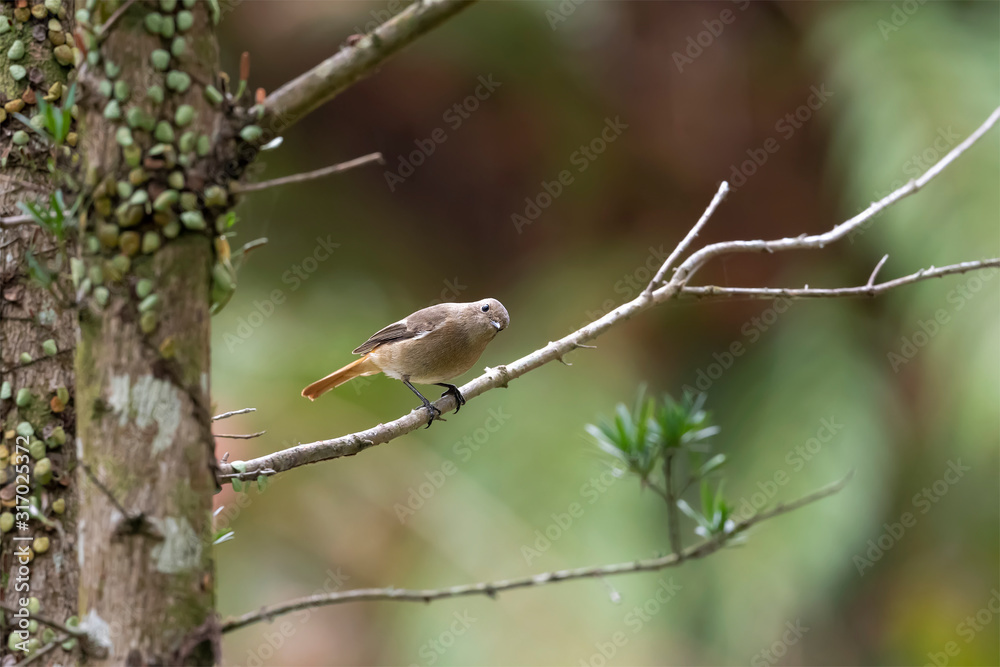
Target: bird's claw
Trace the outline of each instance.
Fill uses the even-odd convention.
[[[443,386],[447,389],[442,393],[441,398],[450,395],[454,397],[456,402],[456,408],[455,413],[457,414],[461,407],[465,405],[467,401],[459,389],[455,386],[441,383],[439,386]]]
[[[425,429],[430,427],[432,423],[436,420],[444,422],[445,420],[441,415],[441,411],[437,408],[429,403],[426,403],[423,407],[428,410],[429,418]]]

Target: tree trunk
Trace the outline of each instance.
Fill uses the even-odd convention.
[[[210,664],[217,660],[218,626],[214,610],[211,503],[216,486],[209,403],[209,322],[214,270],[220,261],[228,268],[228,245],[215,234],[215,220],[231,207],[227,184],[240,173],[245,160],[226,161],[217,143],[237,146],[217,95],[206,95],[206,88],[216,80],[218,49],[212,26],[219,4],[184,0],[139,1],[80,0],[77,9],[84,9],[76,48],[79,158],[71,163],[55,140],[39,138],[10,114],[18,110],[30,119],[39,112],[26,85],[42,94],[70,69],[65,48],[56,53],[50,20],[75,10],[29,0],[26,7],[2,6],[8,31],[0,21],[0,86],[5,102],[24,98],[0,125],[0,215],[16,215],[14,200],[45,201],[59,187],[68,203],[81,202],[63,254],[56,239],[36,224],[0,227],[0,265],[4,299],[0,304],[0,362],[12,393],[0,405],[6,447],[3,507],[9,508],[15,435],[23,421],[51,446],[45,454],[53,470],[52,482],[33,474],[32,487],[44,519],[32,519],[27,535],[49,536],[48,552],[40,542],[30,566],[30,595],[39,599],[41,615],[64,623],[76,615],[91,638],[82,646],[65,645],[43,656],[48,663],[129,664]],[[15,547],[14,535],[3,536],[4,605],[17,607]],[[56,278],[55,293],[29,280],[29,250]],[[54,637],[40,625],[31,633],[33,651]],[[7,650],[9,622],[4,633],[5,659],[22,660],[24,645]],[[12,188],[22,180],[41,185],[37,193]],[[57,353],[46,357],[42,344],[53,337]],[[22,57],[10,49],[16,39],[28,48]],[[24,78],[11,76],[15,63],[25,67]],[[59,448],[59,425],[71,445]],[[77,386],[76,396],[58,388]],[[23,363],[22,352],[39,361]],[[221,166],[239,165],[233,175]]]
[[[28,276],[27,251],[44,261],[58,252],[55,240],[38,225],[0,226],[0,440],[0,498],[2,502],[0,553],[3,604],[16,607],[18,598],[36,598],[40,614],[64,620],[77,614],[78,564],[76,552],[77,483],[72,474],[75,467],[75,426],[73,356],[75,345],[75,313]],[[52,102],[64,93],[69,69],[53,57],[55,47],[64,44],[73,27],[71,6],[32,15],[4,2],[0,17],[0,76],[0,216],[20,215],[17,202],[49,195],[54,186],[43,155],[14,146],[14,132],[26,129],[12,116],[17,111],[29,117],[36,113],[39,98],[51,93]],[[54,638],[53,630],[36,625],[28,636],[10,637],[18,619],[5,610],[0,635],[0,658],[4,664],[24,654],[10,647],[18,643],[36,649]],[[31,499],[39,513],[24,520],[28,528],[20,531],[14,521],[17,483],[14,463],[18,462],[18,444],[29,446],[30,492],[22,496]],[[52,652],[35,664],[56,664],[63,658]],[[16,81],[11,66],[24,67],[24,77]],[[18,547],[31,548],[31,553],[18,555]],[[50,468],[51,480],[43,471]]]
[[[204,192],[210,181],[207,159],[196,159],[197,138],[209,141],[221,126],[222,114],[206,101],[203,83],[215,80],[218,47],[210,24],[208,3],[162,2],[158,5],[135,3],[121,15],[99,48],[100,62],[81,71],[81,150],[94,203],[87,217],[83,257],[89,272],[101,269],[108,298],[91,293],[80,313],[80,339],[77,361],[80,458],[103,485],[83,484],[80,515],[80,611],[86,628],[110,627],[108,664],[212,664],[218,633],[214,613],[214,574],[212,560],[211,502],[216,487],[209,407],[209,315],[213,265],[212,214]],[[98,1],[93,23],[106,22],[119,3]],[[108,86],[119,103],[120,113],[108,113]]]
[[[4,434],[0,462],[3,466],[2,487],[4,522],[13,520],[16,479],[13,465],[17,451],[18,425],[29,423],[34,433],[30,441],[50,442],[40,461],[47,458],[54,475],[51,482],[43,485],[32,484],[32,495],[38,496],[39,508],[49,525],[37,518],[28,519],[29,530],[9,532],[6,524],[2,543],[3,601],[8,604],[20,597],[37,597],[41,614],[66,620],[77,613],[78,568],[76,554],[76,484],[73,479],[75,419],[73,404],[73,361],[75,313],[59,306],[49,292],[29,280],[21,259],[29,246],[42,255],[55,246],[39,226],[25,225],[10,229],[0,229],[0,363],[5,399],[0,402],[0,420]],[[31,544],[36,553],[26,566],[30,572],[29,589],[14,590],[23,579],[18,577],[19,562],[15,551],[21,544]],[[25,181],[43,181],[33,172],[17,169],[0,174],[0,190],[6,190],[15,178]],[[0,196],[0,215],[14,213],[11,199],[25,196],[14,190]],[[49,637],[43,625],[31,634],[32,646],[41,646]],[[69,398],[67,406],[50,404],[61,388]],[[47,340],[54,340],[58,353],[52,357],[41,349]],[[9,653],[7,632],[14,625],[9,622],[4,625],[2,654]],[[18,408],[16,398],[29,394],[31,401]],[[48,538],[48,548],[40,550],[37,538]],[[32,356],[33,361],[25,365],[20,358],[23,352]],[[32,455],[30,467],[36,471],[38,463]],[[12,539],[30,535],[32,542]],[[5,611],[6,621],[13,621]]]

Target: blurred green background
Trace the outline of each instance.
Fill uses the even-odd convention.
[[[375,586],[436,587],[651,556],[668,550],[663,503],[629,479],[594,485],[605,464],[583,428],[620,401],[632,402],[639,384],[676,395],[700,380],[722,431],[716,444],[731,457],[725,474],[732,502],[790,499],[858,470],[842,494],[757,528],[746,545],[663,572],[422,604],[361,603],[294,614],[225,636],[227,665],[637,665],[730,664],[995,665],[999,662],[1000,281],[995,272],[919,283],[876,299],[801,301],[779,313],[770,302],[672,303],[641,315],[570,356],[571,367],[553,363],[468,404],[457,417],[358,455],[284,473],[262,494],[220,493],[221,518],[237,535],[218,549],[219,607],[225,616],[316,591]],[[214,322],[214,393],[218,411],[254,406],[258,412],[217,424],[217,432],[268,431],[256,441],[218,440],[219,452],[245,458],[387,422],[417,405],[406,387],[380,376],[342,386],[313,404],[299,396],[300,388],[351,360],[350,350],[377,329],[437,300],[501,299],[512,324],[488,349],[478,367],[512,361],[635,296],[648,270],[685,235],[724,178],[737,186],[706,229],[702,242],[823,232],[923,171],[981,123],[1000,100],[1000,6],[995,2],[588,2],[483,2],[431,34],[289,132],[281,149],[265,154],[259,178],[274,178],[381,150],[388,164],[247,196],[234,246],[264,235],[271,241],[242,268],[238,293]],[[822,251],[735,257],[711,264],[695,282],[736,286],[862,285],[883,254],[890,255],[881,277],[1000,254],[1000,135],[997,128],[922,192],[884,213],[860,234]],[[270,90],[335,51],[349,36],[400,9],[396,2],[280,1],[243,2],[223,21],[223,43],[230,72],[244,49],[252,52],[252,83]],[[523,553],[575,501],[584,511],[546,550],[527,559]],[[564,169],[574,180],[527,226],[514,221]],[[609,118],[627,126],[591,160],[577,151],[599,136]],[[431,154],[411,156],[431,136],[444,137]],[[906,512],[916,520],[901,533],[894,526]],[[734,359],[724,354],[735,341],[747,351]],[[665,604],[654,598],[659,587],[675,591]]]

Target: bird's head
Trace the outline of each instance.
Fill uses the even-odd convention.
[[[494,334],[506,328],[510,322],[507,310],[498,300],[492,298],[488,298],[468,304],[474,309],[475,316],[479,318],[493,328]]]

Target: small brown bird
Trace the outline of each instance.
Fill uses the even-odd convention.
[[[392,378],[400,380],[418,396],[430,414],[427,428],[441,413],[410,383],[438,385],[447,388],[442,397],[451,393],[457,401],[456,413],[466,401],[457,386],[445,382],[468,371],[476,362],[497,333],[509,325],[509,316],[504,306],[494,298],[467,303],[442,303],[422,309],[372,335],[365,343],[353,350],[353,354],[363,354],[361,358],[306,387],[301,394],[312,401],[331,389],[359,376],[367,376],[382,372]]]

